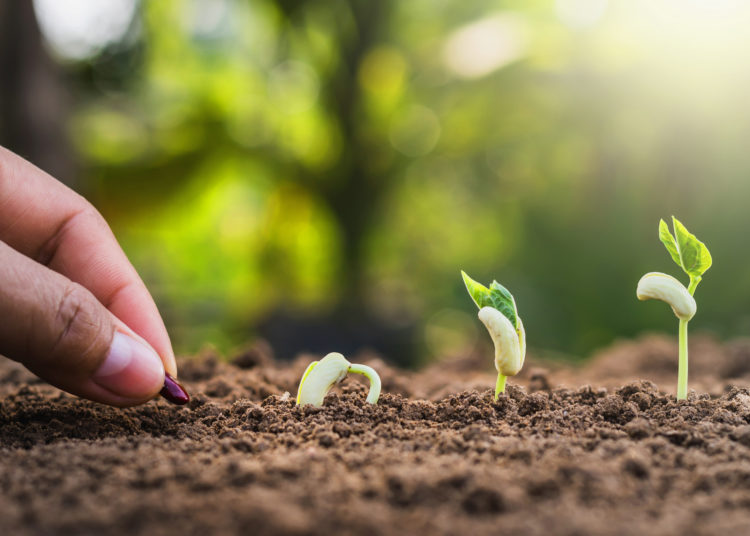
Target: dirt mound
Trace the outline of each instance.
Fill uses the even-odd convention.
[[[662,335],[648,335],[634,341],[621,341],[600,352],[580,370],[581,375],[578,379],[603,385],[614,386],[641,378],[645,378],[658,384],[661,389],[674,394],[676,388],[678,345],[675,339]],[[746,385],[750,385],[750,339],[744,338],[721,344],[713,336],[699,335],[690,337],[689,348],[689,365],[690,387],[702,392],[708,392],[719,395],[728,383]]]
[[[400,373],[373,357],[361,356],[382,373],[384,395],[375,407],[364,402],[366,385],[351,377],[319,409],[295,407],[292,396],[309,356],[287,365],[275,364],[266,352],[245,352],[227,363],[210,354],[181,364],[181,379],[194,397],[186,408],[156,401],[139,408],[119,410],[72,398],[41,383],[11,362],[0,364],[0,514],[5,534],[132,534],[155,535],[258,534],[383,534],[591,534],[618,535],[743,533],[750,522],[750,392],[725,380],[745,377],[750,347],[746,342],[710,346],[727,359],[715,368],[709,383],[720,386],[716,395],[692,393],[688,401],[678,402],[649,381],[631,381],[620,387],[557,387],[563,378],[609,378],[622,361],[650,367],[642,376],[673,382],[677,357],[670,340],[650,338],[609,349],[587,367],[573,372],[552,366],[531,366],[496,403],[492,396],[493,375],[443,364],[418,373]],[[694,347],[695,370],[701,371],[700,347]]]

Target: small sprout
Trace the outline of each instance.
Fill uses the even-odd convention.
[[[376,371],[369,366],[357,364],[352,364],[339,353],[330,353],[320,360],[312,362],[305,371],[300,382],[296,401],[297,405],[311,404],[316,407],[322,407],[325,396],[333,386],[343,380],[349,372],[363,375],[370,380],[370,388],[366,401],[372,404],[376,404],[379,398],[381,389],[381,381]]]
[[[666,222],[662,219],[659,225],[659,237],[674,261],[690,278],[689,286],[685,288],[678,280],[666,274],[654,272],[644,275],[638,283],[637,296],[639,300],[658,299],[668,303],[679,320],[679,358],[677,400],[687,399],[688,358],[687,339],[688,334],[687,327],[689,321],[695,315],[697,308],[693,295],[704,274],[712,265],[712,258],[706,246],[687,230],[681,222],[673,217],[674,236],[670,231]]]
[[[495,366],[498,373],[495,395],[496,401],[500,393],[504,393],[507,376],[513,376],[519,373],[523,366],[526,350],[526,336],[523,324],[518,314],[514,298],[508,290],[496,281],[492,282],[489,288],[485,287],[472,279],[463,270],[461,273],[468,292],[480,310],[478,316],[480,320],[485,326],[493,340],[495,348]]]

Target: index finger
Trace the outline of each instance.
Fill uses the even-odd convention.
[[[18,251],[60,273],[85,287],[118,318],[150,344],[161,357],[167,372],[176,376],[176,366],[171,343],[162,319],[150,294],[118,243],[107,223],[88,201],[46,173],[6,149],[0,147],[0,239]]]

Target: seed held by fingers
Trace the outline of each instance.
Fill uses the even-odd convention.
[[[165,380],[164,387],[160,390],[160,395],[170,402],[177,405],[183,405],[188,403],[190,399],[189,395],[182,385],[173,378],[169,373],[165,373]]]

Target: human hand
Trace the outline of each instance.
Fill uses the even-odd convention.
[[[153,300],[101,215],[82,197],[20,157],[0,146],[0,354],[20,362],[39,377],[72,394],[115,406],[129,406],[145,402],[154,397],[164,385],[165,371],[176,377],[175,358],[167,332]]]

